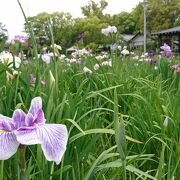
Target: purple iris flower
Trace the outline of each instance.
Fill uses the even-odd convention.
[[[173,55],[172,51],[164,51],[163,55],[167,57],[168,58],[172,57]]]
[[[109,30],[106,28],[107,29],[102,29],[101,32],[103,34],[106,36],[110,35],[109,34]]]
[[[0,114],[0,160],[4,160],[8,159],[15,154],[20,144],[26,145],[41,144],[42,149],[45,156],[48,161],[54,161],[59,164],[64,153],[65,152],[68,138],[67,130],[65,125],[57,124],[46,124],[45,122],[44,113],[42,109],[42,101],[40,97],[36,97],[31,101],[31,105],[29,110],[26,115],[22,110],[18,109],[14,111],[12,118],[7,117]]]
[[[115,44],[113,44],[109,47],[111,47],[111,49],[113,52],[116,51],[117,47],[117,45]]]
[[[107,36],[111,33],[116,33],[117,32],[117,28],[114,26],[108,26],[107,28],[103,29],[101,29],[101,33],[105,35],[106,36]]]
[[[24,36],[16,35],[13,40],[16,42],[17,41],[21,43],[22,44],[26,43],[28,39],[28,37]]]
[[[24,65],[28,65],[29,63],[29,61],[28,60],[24,60],[23,63]]]
[[[85,38],[85,34],[82,33],[78,35],[76,39],[78,40],[76,41],[79,41]]]
[[[154,59],[152,59],[148,62],[152,65],[156,64],[156,60]]]
[[[30,84],[35,84],[36,79],[34,75],[32,74],[30,74]]]
[[[171,70],[175,71],[176,72],[180,72],[180,67],[177,65],[173,65],[172,67],[171,65]]]
[[[47,64],[49,64],[51,62],[51,58],[50,54],[46,53],[44,54],[42,54],[41,59]]]
[[[170,45],[169,47],[165,42],[164,45],[159,48],[165,51],[171,51]]]
[[[31,49],[33,48],[33,45],[32,44],[28,44],[28,48]]]
[[[20,35],[15,35],[14,39],[12,40],[16,41],[19,41],[20,39]]]
[[[22,45],[23,44],[27,42],[28,38],[23,36],[22,35],[19,41]]]
[[[105,51],[101,51],[102,56],[103,55],[107,55],[109,53]]]
[[[148,53],[149,56],[154,56],[155,55],[155,51],[154,50],[150,50]]]
[[[180,67],[177,67],[179,68],[175,68],[177,69],[174,71],[179,72],[180,72]]]
[[[164,45],[160,47],[160,49],[164,50],[160,52],[162,56],[164,56],[168,58],[172,57],[173,55],[173,53],[170,47],[171,46],[168,46],[165,42]]]

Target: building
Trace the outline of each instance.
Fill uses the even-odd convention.
[[[130,50],[131,49],[136,49],[144,46],[144,35],[140,33],[138,33],[132,37],[129,41]],[[147,44],[149,44],[153,42],[151,38],[152,37],[147,36],[146,41]]]
[[[180,55],[180,26],[178,26],[173,28],[172,28],[157,32],[152,33],[151,36],[155,39],[156,39],[158,43],[157,44],[159,47],[165,43],[169,45],[172,49],[172,51],[178,55]]]
[[[136,35],[128,34],[122,34],[121,36],[123,41],[127,44],[125,45],[129,45],[129,41]]]

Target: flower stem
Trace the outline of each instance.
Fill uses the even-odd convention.
[[[0,180],[3,180],[4,179],[3,176],[4,163],[4,161],[1,161],[0,164]]]
[[[126,160],[122,160],[122,164],[123,174],[123,180],[126,180]]]
[[[19,180],[27,180],[27,176],[26,176],[25,172],[20,171]]]
[[[26,165],[25,154],[26,146],[22,145],[20,145],[18,149],[19,163],[19,172],[20,170],[19,175],[19,180],[27,180],[26,173],[25,174],[26,169]]]

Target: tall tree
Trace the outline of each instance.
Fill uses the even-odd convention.
[[[126,34],[130,34],[134,33],[135,29],[135,20],[134,20],[132,15],[131,14],[131,13],[126,12],[122,12],[113,16],[112,21],[111,23],[116,26],[119,32],[119,33]]]
[[[85,36],[84,41],[84,45],[86,46],[97,45],[102,43],[105,42],[105,39],[103,34],[102,36],[101,29],[107,27],[108,25],[107,23],[103,23],[97,16],[89,16],[91,17],[81,18],[77,19],[76,22],[75,27],[75,31],[77,35],[83,33]]]
[[[75,22],[72,18],[72,16],[68,13],[60,12],[62,13],[56,12],[51,14],[45,13],[41,13],[36,16],[30,17],[28,17],[29,22],[31,23],[36,37],[37,38],[40,45],[47,44],[45,45],[50,45],[51,42],[50,37],[50,31],[49,26],[51,23],[53,32],[55,43],[59,44],[62,46],[69,46],[67,45],[71,44],[73,31],[72,30]],[[27,26],[25,23],[25,28],[27,32]]]
[[[147,29],[149,33],[158,31],[169,28],[173,27],[174,25],[175,20],[177,19],[180,13],[180,1],[178,0],[148,0],[147,9]],[[143,12],[143,8],[142,3],[139,3],[132,11],[131,13],[135,23],[135,29],[136,33],[138,31],[143,32],[143,25],[144,27],[143,21],[144,17]]]
[[[142,32],[143,32],[143,18],[144,20],[143,11],[143,7],[141,3],[140,3],[131,11],[130,15],[131,14],[134,24],[135,22],[135,27],[133,28],[135,28],[133,33]]]
[[[7,38],[8,38],[7,33],[8,32],[5,25],[4,24],[0,22],[0,51],[3,50],[5,42],[6,42]]]
[[[148,20],[148,28],[150,32],[160,31],[161,30],[173,27],[174,24],[173,24],[179,15],[180,13],[180,4],[179,0],[149,0],[148,9],[149,7]]]
[[[88,2],[88,5],[86,5],[83,7],[81,7],[82,12],[84,16],[88,17],[92,16],[96,16],[101,19],[103,18],[103,11],[108,5],[107,1],[103,0],[100,0],[99,4],[94,2],[95,1],[91,0]]]

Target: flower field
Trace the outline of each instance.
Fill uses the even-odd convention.
[[[122,161],[126,162],[125,166],[127,179],[146,178],[151,179],[179,177],[178,171],[180,152],[179,146],[180,92],[180,77],[177,71],[178,66],[173,66],[180,61],[174,57],[170,59],[162,56],[156,57],[156,64],[144,59],[138,59],[128,56],[124,56],[118,57],[116,53],[105,54],[101,55],[94,55],[85,50],[78,50],[68,58],[59,54],[58,56],[49,57],[51,62],[45,63],[42,56],[37,59],[33,57],[29,57],[18,65],[16,58],[8,63],[1,63],[0,68],[1,75],[0,102],[0,112],[5,116],[11,117],[15,109],[21,109],[27,112],[31,101],[34,97],[40,96],[42,100],[44,115],[47,123],[56,124],[66,124],[68,131],[68,139],[67,148],[63,157],[60,165],[56,165],[52,162],[48,162],[42,153],[40,145],[34,146],[27,146],[25,155],[26,169],[26,175],[31,179],[120,179],[123,175],[123,166]],[[17,178],[18,172],[18,154],[16,154],[6,161],[1,161],[1,178]],[[11,58],[10,54],[3,54],[1,60],[8,60]],[[127,137],[123,144],[121,142],[124,137]],[[122,147],[123,150],[119,151],[117,147]],[[1,148],[4,146],[1,139]],[[122,153],[123,152],[125,159],[122,159]]]
[[[159,52],[150,51],[142,56],[129,51],[127,47],[119,46],[113,46],[107,51],[93,52],[89,49],[77,47],[73,52],[62,51],[61,46],[54,43],[52,34],[52,45],[43,49],[38,49],[34,37],[17,36],[12,40],[11,45],[0,54],[0,155],[0,180],[13,179],[20,179],[81,180],[99,180],[144,179],[163,180],[180,179],[180,72],[180,59],[174,55],[167,43],[159,47]],[[117,28],[110,25],[107,29],[102,29],[102,33],[106,36],[117,34]]]

